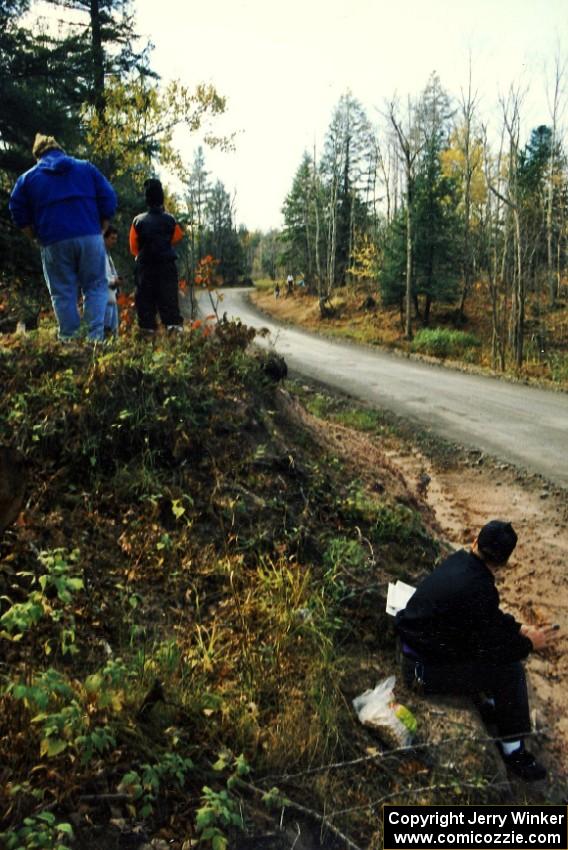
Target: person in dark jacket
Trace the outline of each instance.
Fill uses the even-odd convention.
[[[137,286],[135,299],[139,325],[142,330],[153,333],[156,329],[156,315],[158,312],[162,323],[169,330],[177,331],[182,329],[183,322],[178,303],[178,276],[176,262],[176,254],[173,246],[183,238],[183,231],[173,216],[164,211],[164,194],[161,182],[153,177],[145,181],[145,195],[148,211],[135,217],[131,226],[129,239],[131,252],[136,258],[136,270]]]
[[[37,134],[32,151],[37,164],[19,177],[12,192],[9,206],[14,223],[31,238],[36,238],[40,244],[44,275],[58,323],[60,339],[65,341],[79,335],[80,316],[77,304],[80,290],[84,300],[84,312],[90,340],[102,340],[104,336],[104,318],[107,299],[106,256],[102,233],[116,209],[117,199],[113,187],[97,168],[89,162],[69,157],[53,137]]]
[[[534,627],[522,625],[500,609],[494,574],[497,569],[506,564],[517,543],[517,536],[510,523],[493,519],[481,529],[470,551],[460,550],[450,556],[422,581],[404,609],[396,615],[396,628],[401,642],[403,675],[407,685],[417,684],[425,694],[471,694],[480,709],[483,719],[496,725],[502,756],[509,769],[527,781],[543,779],[547,772],[524,747],[523,739],[531,730],[526,679],[522,661],[532,651],[542,650],[551,644],[557,634],[555,626]]]

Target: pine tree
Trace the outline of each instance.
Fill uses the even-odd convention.
[[[452,302],[456,299],[459,275],[461,270],[461,252],[462,231],[457,211],[458,196],[455,181],[442,174],[441,157],[444,149],[448,146],[450,134],[450,121],[454,114],[448,94],[443,88],[437,74],[432,73],[417,105],[415,120],[424,143],[419,157],[414,193],[415,250],[414,255],[415,280],[414,285],[417,314],[421,313],[418,306],[419,296],[423,296],[423,324],[429,323],[431,306],[434,301]]]
[[[186,186],[185,197],[187,208],[187,223],[190,236],[191,269],[193,277],[193,271],[198,263],[205,255],[203,244],[203,238],[205,222],[206,205],[211,192],[209,173],[206,169],[203,147],[199,146],[195,153]]]
[[[206,226],[203,239],[203,247],[206,254],[213,256],[218,263],[217,272],[226,284],[236,283],[244,270],[244,262],[243,249],[234,225],[233,205],[230,196],[222,182],[217,180],[211,189],[206,206]]]
[[[329,286],[346,283],[347,269],[352,265],[352,254],[354,243],[354,235],[357,224],[365,230],[367,226],[367,207],[371,197],[371,166],[374,156],[374,148],[371,128],[363,107],[351,94],[347,93],[341,97],[333,115],[327,134],[320,169],[327,196],[326,230],[327,275]]]
[[[8,280],[13,291],[21,283],[24,301],[29,293],[34,297],[43,295],[40,260],[36,251],[30,251],[29,241],[13,227],[8,212],[8,198],[16,178],[34,164],[31,149],[36,132],[43,128],[63,142],[72,146],[80,142],[79,104],[86,95],[86,89],[79,75],[68,74],[68,62],[77,59],[76,68],[81,69],[81,56],[76,38],[60,42],[36,25],[31,28],[22,26],[20,18],[27,9],[27,3],[22,0],[3,0],[0,4],[0,121],[0,251],[2,276]]]
[[[399,305],[402,317],[406,290],[407,229],[406,209],[401,209],[392,219],[385,234],[383,244],[382,261],[379,273],[379,282],[382,300],[385,306]]]
[[[283,242],[284,246],[283,259],[286,266],[293,274],[303,274],[308,287],[312,285],[315,277],[316,269],[315,257],[316,221],[316,214],[315,205],[318,201],[313,179],[314,163],[308,152],[304,152],[303,158],[294,178],[292,187],[284,202],[283,210],[284,220]]]
[[[415,235],[414,258],[414,293],[417,313],[421,313],[418,306],[419,296],[423,297],[423,322],[428,325],[432,302],[453,302],[457,299],[461,262],[462,229],[460,218],[457,211],[458,195],[455,183],[451,178],[442,174],[438,139],[433,137],[423,153],[414,188],[414,217]]]
[[[106,103],[105,94],[107,79],[113,75],[119,78],[132,73],[156,76],[151,71],[149,65],[149,46],[137,47],[139,40],[134,28],[131,0],[47,0],[52,4],[59,7],[81,13],[82,20],[68,24],[69,32],[77,34],[82,40],[84,49],[88,57],[89,103],[93,106],[101,124],[104,124]]]

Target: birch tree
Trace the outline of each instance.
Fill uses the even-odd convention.
[[[506,179],[506,195],[501,195],[494,185],[490,185],[491,190],[505,203],[511,214],[514,225],[514,248],[515,262],[511,314],[511,337],[515,367],[520,370],[523,361],[524,345],[525,305],[526,288],[523,264],[523,248],[521,232],[521,218],[518,175],[519,151],[521,93],[512,86],[506,99],[501,98],[502,115],[508,143],[508,149]]]
[[[505,370],[506,358],[507,288],[505,272],[506,264],[508,228],[503,228],[503,189],[501,185],[504,138],[504,132],[502,132],[500,146],[496,161],[491,153],[487,135],[487,128],[483,126],[484,171],[487,185],[492,187],[492,192],[488,193],[485,220],[485,238],[488,260],[488,289],[490,298],[492,330],[491,343],[491,364],[494,369]]]
[[[462,147],[464,165],[463,182],[463,201],[464,205],[463,226],[463,284],[459,307],[459,315],[463,320],[465,311],[465,304],[472,285],[474,263],[473,258],[471,223],[472,193],[472,185],[475,173],[481,168],[480,148],[475,145],[473,121],[477,104],[477,94],[472,91],[472,74],[470,61],[467,92],[462,91],[460,105],[462,129],[461,137],[463,142]]]
[[[559,154],[562,148],[561,142],[562,136],[562,122],[565,106],[565,94],[564,85],[567,63],[561,61],[557,54],[553,77],[548,89],[548,97],[552,136],[551,141],[551,151],[547,179],[546,210],[547,273],[548,288],[550,305],[554,306],[558,297],[561,275],[560,256],[561,228],[557,226],[556,230],[557,246],[554,252],[553,240],[555,235],[554,228],[554,219],[555,201],[562,192],[562,185],[564,181]]]
[[[409,97],[407,104],[406,119],[400,118],[397,100],[393,99],[389,105],[389,118],[398,139],[400,155],[404,164],[405,173],[406,217],[406,271],[405,294],[405,335],[408,340],[412,340],[412,324],[411,315],[413,288],[412,284],[413,262],[413,195],[416,160],[423,146],[423,140],[421,140],[418,126],[414,120],[412,103]]]
[[[371,164],[373,152],[371,127],[363,107],[351,94],[347,93],[341,97],[335,110],[326,136],[320,170],[328,192],[327,219],[327,278],[329,291],[337,284],[345,284],[352,257],[357,228],[366,227],[367,209],[366,202],[369,196],[371,181]]]

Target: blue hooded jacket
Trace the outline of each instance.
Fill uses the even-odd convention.
[[[101,234],[101,220],[111,218],[116,210],[117,202],[116,193],[109,182],[94,165],[85,160],[79,160],[67,155],[62,150],[49,150],[33,167],[18,178],[11,195],[9,206],[14,223],[20,228],[31,226],[41,245],[46,246],[66,239]]]

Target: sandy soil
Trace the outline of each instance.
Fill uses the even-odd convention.
[[[458,459],[448,466],[430,462],[418,449],[406,450],[397,446],[386,453],[388,457],[419,490],[424,490],[424,472],[432,479],[422,494],[426,503],[433,509],[444,536],[454,547],[468,545],[479,527],[490,518],[505,518],[512,522],[519,536],[518,546],[507,567],[497,579],[503,608],[514,614],[522,623],[557,623],[561,626],[555,646],[542,655],[533,654],[527,663],[534,725],[544,729],[541,757],[568,780],[568,714],[565,709],[568,697],[568,497],[565,491],[553,490],[539,480],[522,477],[513,469],[478,458]]]

